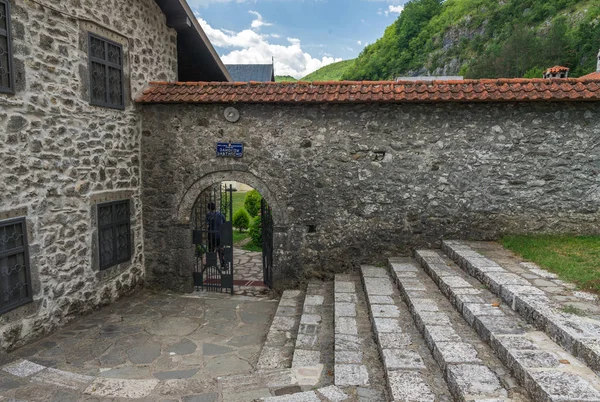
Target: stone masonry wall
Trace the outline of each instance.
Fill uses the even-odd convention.
[[[503,233],[600,233],[600,116],[597,103],[557,103],[363,105],[234,105],[242,116],[237,123],[228,123],[223,115],[226,105],[145,105],[143,113],[142,165],[146,268],[149,281],[176,289],[189,289],[191,282],[191,235],[188,221],[191,205],[204,186],[221,179],[249,182],[268,196],[275,213],[276,287],[287,286],[290,279],[301,280],[310,274],[322,275],[357,266],[361,261],[375,263],[392,254],[406,254],[415,247],[436,247],[442,238],[495,239]],[[244,157],[239,160],[215,158],[215,141],[237,141],[245,143]]]
[[[139,108],[132,100],[150,80],[177,80],[176,32],[166,26],[165,17],[153,0],[18,0],[12,2],[12,26],[16,91],[14,95],[0,94],[0,219],[27,215],[34,302],[0,316],[0,349],[13,348],[101,305],[109,303],[142,283],[144,278],[140,192],[140,148],[141,126]],[[89,106],[88,49],[88,32],[93,32],[123,45],[126,103],[125,111]],[[95,213],[97,202],[131,199],[133,250],[131,261],[99,272],[98,265]]]

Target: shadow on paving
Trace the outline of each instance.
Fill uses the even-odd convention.
[[[78,320],[53,334],[9,354],[10,361],[0,371],[0,396],[30,401],[45,401],[107,400],[111,398],[141,398],[152,401],[173,399],[210,401],[219,399],[217,376],[250,373],[254,368],[277,306],[277,302],[262,298],[203,293],[192,296],[161,294],[142,292]]]

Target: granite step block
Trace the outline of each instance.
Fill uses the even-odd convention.
[[[574,355],[586,362],[595,371],[600,373],[600,321],[586,317],[581,317],[564,313],[559,306],[552,301],[545,292],[535,286],[522,276],[509,272],[497,263],[479,253],[463,242],[446,240],[442,244],[442,250],[463,270],[487,286],[490,290],[504,301],[526,321],[545,333],[557,343]]]
[[[324,363],[322,353],[322,348],[325,343],[325,338],[332,335],[327,329],[326,320],[331,318],[325,307],[325,302],[327,298],[327,293],[331,291],[329,285],[321,281],[310,281],[307,287],[297,336],[292,361],[292,368],[297,374],[299,385],[314,386],[318,384],[324,369]]]
[[[283,292],[279,305],[270,327],[265,344],[264,344],[258,359],[257,369],[275,369],[290,368],[292,364],[292,360],[301,317],[303,304],[305,299],[305,293],[297,290],[288,290]]]
[[[338,386],[369,386],[369,374],[367,369],[363,362],[363,354],[361,350],[362,342],[357,323],[357,306],[358,300],[356,283],[346,276],[336,275],[335,279],[334,288],[335,311],[334,318],[334,336],[335,340],[334,353],[335,364],[334,371],[334,383]]]
[[[503,384],[510,384],[515,382],[513,378],[507,375],[502,363],[494,357],[491,349],[480,340],[474,330],[465,323],[427,275],[416,263],[412,262],[414,276],[406,277],[392,269],[391,273],[410,311],[416,326],[423,336],[435,360],[442,370],[444,377],[455,400],[514,400],[525,401],[529,399],[518,389],[508,388]],[[412,292],[405,287],[406,282],[412,287],[417,284],[426,290],[426,296]],[[456,278],[448,277],[449,282],[457,286],[464,287],[467,282],[463,283]]]
[[[397,290],[386,269],[369,266],[361,266],[361,275],[369,308],[373,331],[375,335],[381,359],[383,363],[388,388],[392,401],[427,401],[450,400],[450,392],[441,378],[442,374],[432,360],[422,339],[416,339],[413,335],[416,331],[410,322],[410,315],[401,301]],[[392,269],[405,276],[407,280],[411,281],[415,278],[418,271],[414,265],[409,265],[403,260],[394,260]],[[419,283],[411,282],[414,288],[413,294],[421,294]]]
[[[501,304],[497,296],[487,289],[478,285],[477,281],[469,277],[449,259],[444,257],[440,252],[432,250],[415,251],[415,256],[426,272],[469,324],[490,347],[534,401],[600,401],[600,378],[588,367],[552,340],[549,336],[530,325],[508,307]],[[455,287],[451,285],[463,282],[451,278],[461,278],[469,283],[472,287]]]

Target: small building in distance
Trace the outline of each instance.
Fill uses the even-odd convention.
[[[597,68],[595,72],[588,74],[580,78],[591,79],[600,79],[600,50],[597,56]]]
[[[275,82],[274,65],[272,64],[225,64],[234,82]]]
[[[543,79],[560,78],[568,78],[568,76],[570,69],[567,67],[559,66],[556,66],[549,68],[543,73]]]

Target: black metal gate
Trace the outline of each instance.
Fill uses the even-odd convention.
[[[271,209],[266,201],[262,198],[261,203],[261,217],[262,239],[263,270],[264,284],[271,289],[273,285],[273,222]]]
[[[193,242],[195,246],[195,254],[196,258],[195,269],[193,274],[194,284],[197,290],[201,289],[211,291],[233,293],[233,240],[232,217],[232,194],[235,190],[230,186],[219,185],[211,188],[202,193],[194,206],[192,215],[194,228],[193,233]]]

